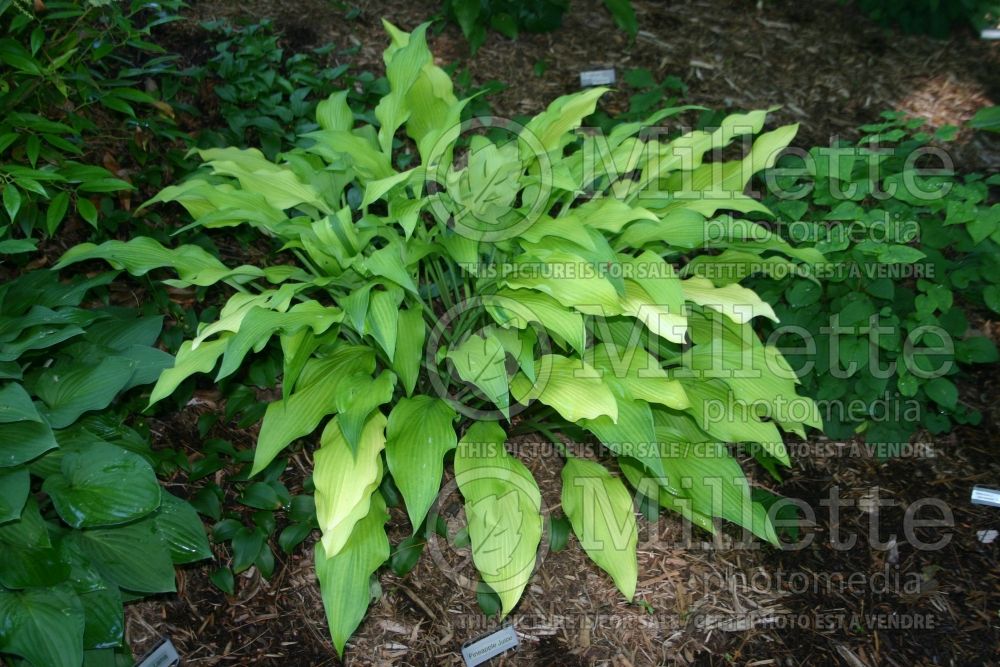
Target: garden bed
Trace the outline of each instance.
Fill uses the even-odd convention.
[[[519,652],[495,660],[496,664],[592,665],[725,664],[967,665],[1000,661],[1000,572],[997,543],[981,544],[976,531],[1000,528],[998,510],[969,504],[972,484],[1000,484],[996,366],[987,366],[961,388],[965,401],[984,410],[984,422],[935,439],[922,432],[920,455],[883,461],[866,453],[859,442],[834,443],[818,437],[793,449],[793,466],[775,492],[805,501],[818,511],[814,547],[784,553],[762,546],[716,548],[698,531],[687,544],[682,521],[662,515],[656,525],[640,523],[638,604],[628,604],[572,539],[567,549],[545,554],[512,620],[522,642]],[[676,75],[690,86],[685,101],[714,108],[759,108],[779,104],[778,121],[802,123],[797,145],[822,145],[893,108],[926,118],[933,127],[962,124],[1000,92],[1000,46],[961,33],[948,42],[887,33],[838,3],[775,3],[637,2],[641,31],[635,44],[615,28],[599,2],[575,2],[560,31],[509,41],[493,33],[472,59],[460,32],[450,26],[430,41],[441,65],[462,60],[474,83],[517,82],[489,99],[499,115],[535,113],[554,97],[577,89],[579,71],[595,66],[644,67],[659,77]],[[339,665],[330,641],[309,548],[280,561],[270,581],[252,568],[237,578],[235,596],[224,595],[209,580],[210,565],[180,571],[178,596],[139,603],[128,610],[128,637],[137,654],[169,635],[189,665]],[[351,641],[345,664],[460,664],[460,644],[495,626],[479,612],[474,592],[457,582],[462,554],[442,543],[440,559],[424,557],[410,575],[381,574],[382,594]],[[380,71],[384,34],[378,20],[383,15],[409,30],[434,11],[434,6],[400,2],[362,2],[352,17],[326,3],[226,2],[193,2],[189,20],[273,18],[289,50],[326,44],[359,47],[350,65]],[[881,549],[868,545],[872,496],[896,501],[882,513],[882,539],[901,531],[903,507],[923,496],[939,498],[955,512],[954,538],[940,551],[917,551],[906,545]],[[997,141],[965,131],[957,160],[962,169],[996,171],[1000,163]],[[835,527],[859,543],[847,551],[830,548],[831,520],[820,505],[833,487],[853,503]],[[197,447],[199,436],[191,414],[152,429],[167,445]],[[558,464],[552,457],[526,455],[531,441],[513,443],[544,490],[558,488]],[[299,489],[312,464],[298,451],[286,474],[289,489]],[[392,509],[388,533],[393,544],[407,535],[405,512]],[[167,42],[196,45],[196,27],[173,25]],[[229,430],[226,437],[250,445],[255,433]],[[179,495],[193,491],[181,476],[167,484]],[[610,98],[609,110],[625,108],[622,95]],[[194,62],[209,55],[199,48],[187,54]],[[559,497],[545,497],[545,504],[555,508]]]

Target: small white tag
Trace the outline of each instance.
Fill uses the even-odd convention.
[[[462,655],[467,667],[474,667],[483,663],[491,658],[511,649],[516,649],[519,643],[513,625],[507,625],[496,631],[466,643],[462,648]]]
[[[146,655],[142,661],[136,667],[176,667],[180,662],[180,657],[175,648],[170,640],[165,638],[155,649]]]
[[[986,487],[979,486],[975,486],[972,491],[971,498],[971,502],[974,504],[1000,507],[1000,490],[991,489]]]
[[[984,544],[989,544],[993,543],[1000,534],[997,530],[991,529],[987,530],[981,530],[977,531],[977,537],[980,542]]]
[[[585,88],[590,87],[614,84],[616,79],[615,75],[615,71],[612,67],[611,69],[606,69],[585,71],[580,73],[580,85]]]
[[[989,40],[996,40],[1000,39],[1000,28],[995,29],[983,29],[981,32],[981,38]]]

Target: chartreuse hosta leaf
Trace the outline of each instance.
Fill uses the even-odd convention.
[[[424,346],[426,334],[426,326],[423,319],[423,314],[419,306],[399,310],[398,321],[398,326],[405,334],[401,336],[397,336],[395,352],[392,367],[407,395],[412,395],[417,383],[424,354]]]
[[[698,305],[718,311],[734,321],[742,324],[751,321],[754,317],[762,316],[775,321],[779,321],[770,305],[763,301],[752,291],[738,285],[728,285],[724,287],[716,287],[708,279],[697,277],[692,277],[681,282],[686,299]]]
[[[443,470],[443,456],[456,447],[457,437],[454,424],[456,413],[448,404],[439,399],[428,396],[419,395],[400,399],[389,414],[386,435],[386,461],[395,482],[403,496],[412,527],[416,533],[438,494]]]
[[[457,447],[454,464],[457,483],[464,498],[474,563],[483,580],[501,599],[501,616],[507,616],[517,603],[533,571],[542,530],[541,497],[536,483],[530,473],[521,462],[507,453],[503,445],[507,436],[496,422],[475,422],[463,436]]]
[[[569,455],[562,470],[562,507],[585,551],[603,569],[611,575],[617,587],[629,600],[633,599],[637,582],[637,566],[636,547],[638,535],[632,496],[620,479],[612,476],[601,464]]]
[[[289,396],[268,405],[261,427],[255,452],[253,470],[254,474],[266,468],[283,449],[296,439],[312,433],[324,418],[336,411],[337,399],[343,383],[362,374],[369,374],[375,369],[375,359],[372,349],[360,346],[342,345],[328,356],[310,359],[303,369],[295,390]]]
[[[789,463],[780,431],[799,433],[819,422],[812,403],[786,415],[779,406],[802,400],[779,352],[759,341],[754,318],[776,319],[772,306],[738,283],[749,266],[820,262],[819,252],[794,247],[741,214],[764,220],[771,213],[744,192],[748,179],[772,163],[797,129],[791,125],[763,133],[767,111],[729,115],[715,129],[672,135],[641,134],[642,124],[620,125],[606,137],[577,131],[605,91],[596,88],[559,98],[514,134],[470,132],[460,121],[465,104],[426,47],[426,25],[408,34],[386,23],[392,44],[384,54],[389,89],[372,112],[354,114],[343,91],[317,104],[317,129],[271,161],[257,149],[216,148],[198,151],[206,167],[185,182],[162,190],[154,202],[178,202],[194,218],[191,227],[215,228],[244,225],[275,243],[282,258],[269,267],[228,266],[199,246],[165,247],[150,238],[77,246],[58,264],[103,259],[136,275],[172,269],[171,285],[208,287],[222,283],[235,291],[215,321],[203,324],[160,378],[150,400],[161,401],[196,372],[236,377],[252,354],[280,345],[284,368],[280,396],[264,412],[251,473],[261,473],[296,439],[314,450],[317,517],[324,536],[317,548],[317,568],[335,644],[340,651],[367,609],[370,577],[389,554],[380,484],[385,467],[403,496],[414,532],[419,532],[438,490],[448,452],[455,448],[455,473],[465,501],[475,564],[508,614],[517,602],[534,565],[541,529],[539,490],[523,465],[503,450],[504,430],[481,417],[490,411],[511,419],[512,397],[525,412],[518,426],[591,433],[616,455],[628,484],[708,531],[719,516],[774,539],[762,507],[748,502],[749,486],[723,442],[750,442],[765,468]],[[136,360],[122,353],[115,369],[94,363],[38,392],[42,402],[25,402],[15,389],[0,385],[10,407],[0,415],[1,467],[2,515],[28,512],[18,467],[58,446],[51,426],[63,426],[135,381],[124,366]],[[570,458],[565,469],[564,503],[584,546],[627,597],[635,593],[634,526],[621,482],[595,463]],[[0,319],[0,365],[35,345],[33,331],[20,338]],[[57,303],[32,324],[66,340],[84,335],[82,326],[58,321]],[[50,483],[60,511],[94,513],[57,475]],[[164,584],[157,574],[104,570],[107,579],[136,577],[147,590]],[[734,161],[715,159],[742,136],[758,139]],[[28,291],[0,287],[0,307],[12,298],[32,305]],[[736,276],[707,279],[701,271],[736,264]],[[119,509],[136,516],[148,505],[140,494]],[[456,447],[456,413],[474,417]],[[687,109],[678,107],[651,114],[651,125]],[[21,578],[44,576],[44,568],[18,567]],[[22,382],[19,374],[0,366],[0,379]],[[588,522],[587,505],[593,499],[599,512]],[[145,515],[122,529],[156,519]],[[445,312],[445,325],[428,331]]]
[[[447,356],[454,364],[461,379],[475,385],[505,415],[509,414],[509,380],[505,364],[505,351],[501,342],[495,335],[483,336],[474,333],[460,343],[457,347],[449,351]]]
[[[329,557],[335,556],[346,544],[355,524],[368,513],[372,495],[383,477],[381,453],[385,446],[386,439],[385,428],[387,419],[377,410],[366,422],[356,452],[352,450],[343,435],[336,418],[330,421],[322,435],[320,449],[316,451],[314,478],[317,519],[321,530],[324,553]]]
[[[367,512],[354,524],[344,545],[332,556],[328,554],[323,540],[315,544],[315,558],[316,570],[331,635],[337,651],[342,655],[347,642],[364,617],[371,599],[370,577],[390,556],[390,544],[383,526],[388,518],[385,503],[380,492],[372,493]]]
[[[536,399],[553,408],[567,421],[576,422],[582,419],[597,419],[604,416],[614,423],[618,421],[618,406],[613,393],[607,384],[602,381],[600,373],[584,361],[565,356],[552,354],[541,357],[538,364],[535,381],[531,382],[522,374],[515,375],[511,388],[516,399],[523,404]]]

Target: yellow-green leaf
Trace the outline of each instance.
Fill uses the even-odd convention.
[[[569,456],[562,470],[562,507],[584,549],[595,563],[611,575],[618,589],[630,600],[634,597],[637,580],[637,566],[636,547],[638,534],[631,496],[620,479],[614,477],[602,466],[596,462]]]
[[[482,578],[501,599],[501,616],[507,616],[517,603],[533,571],[542,531],[541,498],[538,487],[530,473],[521,462],[507,453],[504,447],[506,435],[496,422],[476,422],[468,430],[458,445],[454,462],[456,479],[464,499],[474,563]]]
[[[456,414],[448,404],[436,398],[421,395],[410,398],[403,398],[395,406],[389,415],[386,436],[386,460],[395,482],[403,496],[414,533],[419,528],[438,493],[443,470],[443,456],[450,450],[456,448],[457,438],[454,426]]]
[[[321,438],[321,446],[315,455],[314,484],[317,519],[322,533],[322,542],[326,555],[331,556],[338,554],[347,542],[356,523],[368,514],[372,495],[380,482],[382,474],[381,453],[385,445],[385,433],[386,417],[377,411],[370,417],[363,430],[357,451],[353,452],[341,432],[336,417],[330,421]]]

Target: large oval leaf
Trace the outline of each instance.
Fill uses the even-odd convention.
[[[532,573],[542,532],[541,499],[538,487],[530,473],[521,462],[507,453],[504,447],[506,435],[496,422],[476,422],[469,429],[457,447],[454,464],[456,480],[464,498],[474,563],[482,578],[500,596],[502,616],[506,616],[517,603]]]
[[[366,373],[370,375],[375,366],[374,352],[370,348],[343,344],[330,356],[306,362],[296,385],[296,390],[286,398],[271,403],[267,408],[261,427],[255,452],[252,474],[256,474],[268,466],[279,453],[293,441],[314,431],[326,416],[336,411],[336,401],[342,381],[356,373]]]
[[[93,565],[104,578],[127,590],[143,593],[173,592],[175,588],[174,571],[167,546],[154,528],[154,523],[149,519],[122,526],[78,531],[70,534],[69,538],[74,546],[90,559]]]
[[[452,361],[461,379],[474,385],[505,415],[509,415],[509,394],[508,377],[505,364],[505,351],[500,341],[492,334],[485,337],[477,334],[469,336],[446,355]]]
[[[30,483],[30,477],[27,467],[8,470],[0,469],[0,524],[8,522],[19,518],[28,496]]]
[[[512,387],[515,398],[523,404],[536,399],[553,408],[564,418],[574,423],[582,419],[595,419],[604,416],[616,423],[618,419],[618,405],[610,388],[602,381],[600,373],[588,364],[578,359],[552,354],[542,356],[538,364],[537,378],[534,384],[521,374],[515,376]]]
[[[83,451],[68,451],[62,458],[61,473],[49,476],[42,489],[49,494],[60,517],[68,524],[76,528],[88,528],[121,524],[139,519],[156,509],[160,502],[160,489],[154,472],[148,462],[139,455],[109,444],[94,443]]]
[[[119,392],[127,386],[135,371],[137,362],[122,356],[108,356],[95,366],[80,363],[64,367],[60,365],[47,369],[36,380],[33,389],[46,405],[46,417],[53,428],[64,428],[75,422],[84,412],[106,408]]]
[[[162,503],[154,518],[156,530],[169,547],[172,561],[176,564],[184,564],[212,557],[212,553],[209,545],[204,526],[195,509],[188,503],[164,491],[162,495]]]
[[[0,451],[0,468],[16,466],[34,459],[48,451],[58,446],[53,432],[50,426],[46,423],[27,421],[0,424],[0,442],[4,443]]]
[[[0,648],[0,652],[9,653],[21,656],[34,665],[50,667],[80,667],[83,660],[84,610],[78,597],[67,587],[32,589],[16,592],[0,590]]]

